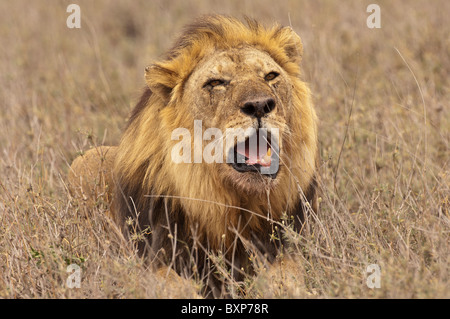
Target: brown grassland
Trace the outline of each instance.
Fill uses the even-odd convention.
[[[208,1],[80,0],[82,29],[68,29],[66,7],[74,1],[10,1],[0,0],[0,298],[144,298],[193,297],[200,282],[174,288],[154,275],[105,214],[108,205],[100,200],[93,206],[71,196],[67,187],[67,170],[75,157],[95,145],[117,145],[128,116],[144,85],[144,68],[168,49],[183,26],[202,13],[226,13],[240,18],[247,15],[268,24],[277,21],[284,25],[291,25],[302,38],[304,46],[303,77],[311,86],[320,123],[320,210],[317,216],[311,216],[302,234],[291,238],[292,252],[299,259],[296,268],[274,283],[268,276],[250,277],[243,282],[230,282],[229,289],[233,296],[248,298],[449,298],[450,230],[450,171],[449,167],[450,101],[450,2],[444,0],[422,1],[377,1],[381,8],[382,29],[369,29],[366,25],[368,1]],[[82,281],[80,289],[70,289],[66,284],[68,264],[81,266]],[[381,269],[381,289],[368,289],[366,266],[377,263]]]

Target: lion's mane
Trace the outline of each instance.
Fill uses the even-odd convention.
[[[175,45],[161,61],[155,63],[146,69],[147,86],[139,102],[133,111],[117,151],[113,171],[115,190],[112,212],[119,225],[126,225],[130,217],[136,220],[141,230],[148,229],[149,234],[142,246],[158,262],[169,264],[179,272],[211,273],[207,251],[220,252],[226,259],[229,267],[232,262],[237,274],[242,269],[247,270],[249,249],[271,258],[275,257],[279,244],[270,235],[276,232],[274,225],[281,220],[283,214],[294,220],[295,227],[299,228],[306,210],[316,207],[315,176],[317,157],[317,122],[308,86],[300,78],[300,61],[302,53],[302,44],[292,29],[275,25],[269,29],[248,18],[247,24],[227,16],[205,16],[186,28]],[[286,143],[285,150],[289,163],[283,163],[277,187],[258,194],[246,193],[220,180],[220,171],[212,172],[206,164],[184,165],[175,164],[171,159],[171,133],[175,128],[192,128],[193,118],[188,112],[189,106],[181,102],[185,90],[184,83],[202,58],[214,51],[236,48],[243,44],[250,45],[268,54],[288,74],[292,87],[292,98],[291,143]]]

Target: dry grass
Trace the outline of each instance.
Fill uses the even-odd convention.
[[[66,185],[67,166],[78,154],[95,144],[117,144],[126,119],[143,85],[143,68],[165,50],[183,25],[201,13],[213,12],[252,16],[268,23],[275,21],[292,26],[303,38],[305,50],[303,63],[304,77],[311,84],[320,120],[321,180],[321,210],[301,235],[291,237],[293,254],[298,257],[296,265],[280,282],[271,282],[269,273],[233,285],[249,297],[368,298],[450,298],[448,266],[450,262],[449,230],[449,173],[450,28],[447,17],[450,7],[449,1],[377,1],[382,10],[382,29],[366,28],[366,7],[371,2],[351,1],[136,1],[76,1],[82,7],[82,30],[70,30],[65,27],[67,1],[0,1],[0,298],[131,298],[188,297],[195,295],[195,285],[187,284],[175,289],[154,276],[104,214],[107,207],[100,200],[95,208],[69,196]],[[66,268],[71,262],[82,266],[81,289],[69,289],[65,284],[67,276]],[[381,266],[381,289],[369,289],[366,285],[366,265],[374,263]]]

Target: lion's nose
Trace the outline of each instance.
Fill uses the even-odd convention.
[[[258,98],[260,99],[256,99],[245,102],[241,108],[241,111],[245,114],[253,117],[260,118],[271,112],[275,108],[276,104],[274,99],[272,98]]]

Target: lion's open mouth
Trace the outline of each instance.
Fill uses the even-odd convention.
[[[278,155],[279,151],[276,143],[272,139],[271,134],[266,132],[262,135],[258,129],[255,134],[249,137],[243,142],[238,143],[229,151],[233,153],[228,155],[233,159],[229,164],[237,171],[241,173],[247,173],[251,172],[255,173],[259,173],[274,179],[276,178],[278,171]]]

